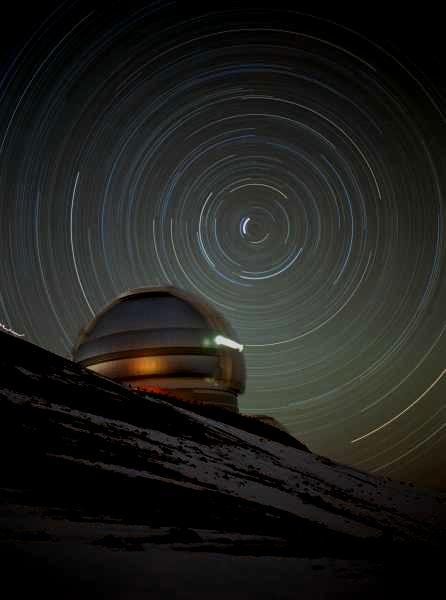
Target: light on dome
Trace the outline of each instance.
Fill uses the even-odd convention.
[[[222,335],[219,335],[215,337],[215,343],[218,345],[225,346],[230,348],[235,349],[242,353],[243,349],[243,345]]]

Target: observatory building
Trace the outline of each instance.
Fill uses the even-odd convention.
[[[96,317],[81,333],[73,352],[73,360],[99,374],[123,384],[150,392],[164,393],[192,402],[200,402],[219,406],[238,412],[237,396],[244,391],[246,375],[243,348],[229,324],[215,308],[191,294],[172,287],[154,287],[132,290],[120,296],[99,313]]]

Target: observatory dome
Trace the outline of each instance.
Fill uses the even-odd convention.
[[[244,391],[246,376],[243,349],[230,325],[216,309],[194,295],[172,287],[155,287],[132,290],[120,296],[102,310],[81,333],[73,352],[73,359],[82,365],[117,382],[148,391],[168,394],[193,402],[203,402],[220,406],[237,411],[237,395]]]

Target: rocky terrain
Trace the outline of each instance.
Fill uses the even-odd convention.
[[[446,496],[370,475],[314,454],[288,434],[248,417],[214,411],[131,391],[87,371],[77,365],[7,333],[0,333],[0,421],[1,425],[0,544],[6,581],[15,587],[15,597],[43,591],[47,597],[74,598],[87,594],[100,598],[224,598],[356,597],[358,593],[371,598],[382,592],[420,591],[437,577],[446,531]]]

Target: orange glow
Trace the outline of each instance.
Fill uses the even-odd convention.
[[[167,361],[162,358],[158,357],[139,357],[131,360],[128,364],[129,374],[133,376],[150,375],[161,375],[168,372],[168,366]]]
[[[172,391],[165,388],[156,387],[142,386],[139,389],[149,393],[153,393],[161,395],[171,395]]]

